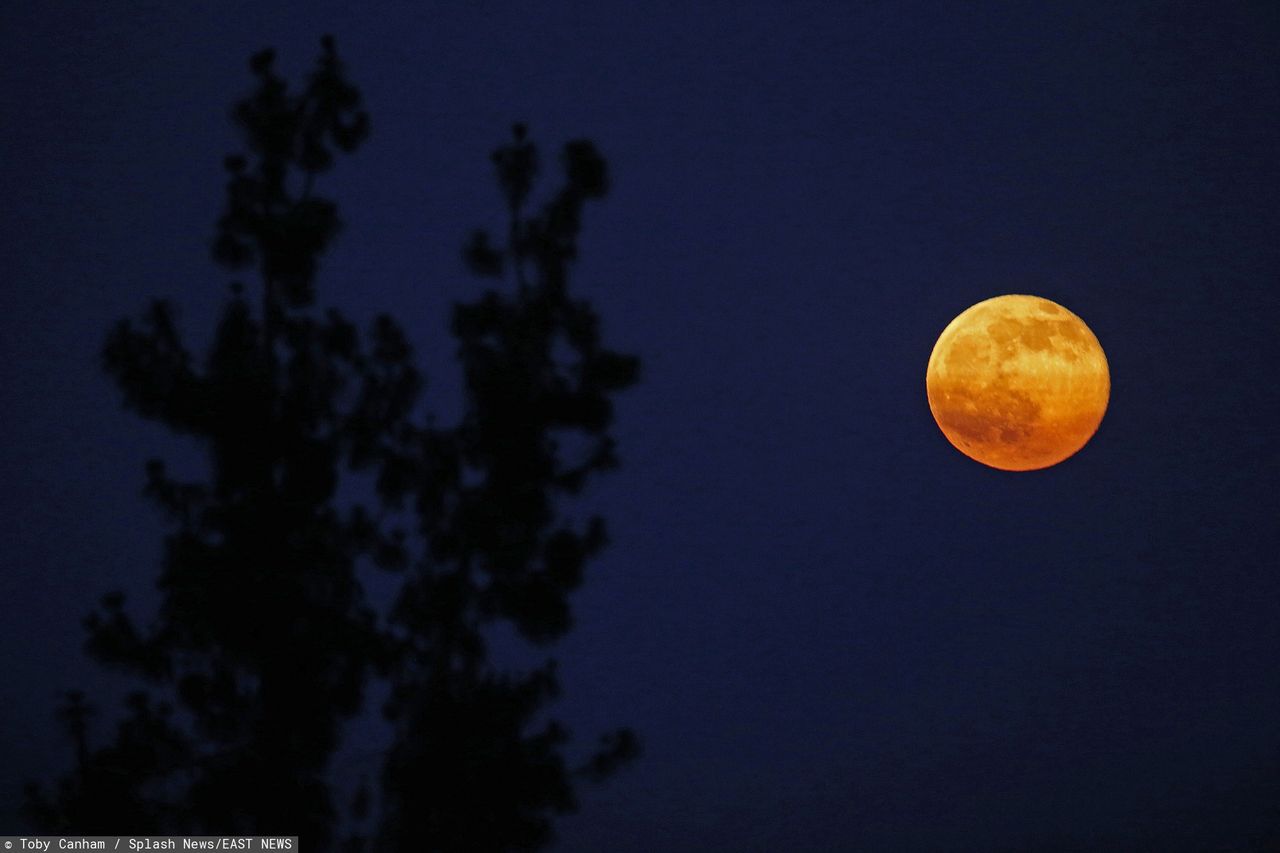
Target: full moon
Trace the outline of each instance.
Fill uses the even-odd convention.
[[[1101,422],[1109,400],[1110,380],[1107,359],[1096,337],[1077,315],[1048,299],[1027,295],[1003,295],[980,302],[961,313],[942,331],[927,363],[926,387],[929,406],[940,429],[954,447],[976,461],[1000,470],[1025,471],[1051,467],[1076,453],[1090,440]]]

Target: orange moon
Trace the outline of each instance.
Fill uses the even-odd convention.
[[[944,436],[963,454],[990,467],[1011,471],[1035,470],[1055,465],[1076,453],[1090,440],[1101,422],[1109,401],[1110,379],[1106,355],[1094,334],[1077,315],[1048,299],[1027,295],[1003,295],[980,302],[961,313],[942,331],[927,363],[926,386],[929,407]]]

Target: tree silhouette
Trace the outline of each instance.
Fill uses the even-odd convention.
[[[603,347],[595,311],[567,289],[583,207],[607,192],[607,166],[590,141],[572,141],[563,150],[564,185],[540,211],[527,212],[539,158],[522,125],[492,156],[511,222],[503,245],[477,230],[463,248],[474,274],[515,284],[454,306],[452,326],[465,379],[466,405],[458,424],[443,429],[420,410],[422,382],[402,327],[383,314],[364,335],[337,310],[317,311],[314,284],[319,260],[339,229],[337,206],[316,192],[316,179],[365,140],[369,126],[359,92],[348,82],[331,37],[325,37],[317,66],[295,94],[275,72],[269,49],[251,57],[257,89],[232,110],[248,152],[226,158],[227,193],[212,252],[221,266],[257,275],[257,291],[234,282],[208,354],[198,363],[185,347],[168,303],[155,301],[140,322],[122,321],[109,334],[102,358],[129,408],[199,442],[208,451],[209,477],[181,483],[156,459],[147,464],[146,492],[172,522],[164,544],[160,612],[141,629],[114,592],[85,621],[90,655],[143,680],[111,742],[89,746],[90,705],[75,691],[59,714],[75,745],[75,769],[51,791],[29,784],[25,810],[45,831],[300,834],[310,848],[331,849],[343,833],[327,772],[344,723],[358,713],[371,680],[386,680],[394,742],[385,759],[374,834],[345,838],[347,849],[534,850],[551,840],[553,817],[574,809],[576,781],[603,778],[638,752],[635,736],[626,728],[602,736],[595,752],[576,764],[565,757],[569,733],[556,721],[539,721],[558,691],[554,659],[528,673],[504,669],[487,651],[492,627],[504,621],[533,644],[548,645],[570,629],[569,594],[582,583],[585,565],[607,542],[602,518],[573,519],[567,506],[594,475],[615,466],[611,396],[637,381],[638,361]],[[400,578],[393,606],[381,613],[366,601],[358,573],[366,564]],[[352,807],[366,812],[371,792],[363,790]]]

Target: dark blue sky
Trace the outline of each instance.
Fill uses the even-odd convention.
[[[324,183],[348,225],[322,272],[321,299],[363,318],[388,309],[412,330],[440,411],[449,412],[457,386],[446,310],[480,286],[462,272],[458,248],[471,227],[502,222],[487,153],[522,119],[548,152],[570,137],[590,136],[610,160],[614,192],[589,212],[574,286],[598,305],[611,343],[644,358],[644,381],[619,407],[622,467],[587,498],[610,519],[614,542],[577,598],[577,628],[559,648],[566,694],[557,711],[583,739],[623,722],[641,731],[647,753],[561,824],[560,851],[1250,849],[1280,837],[1280,532],[1277,521],[1280,330],[1280,7],[1271,2],[899,3],[384,3],[371,10],[331,3],[10,3],[0,25],[0,271],[0,784],[0,823],[13,826],[17,784],[70,758],[49,720],[63,688],[104,683],[80,653],[79,619],[106,589],[126,587],[146,611],[162,527],[140,495],[144,459],[160,452],[198,471],[198,457],[174,438],[122,411],[97,359],[108,325],[159,295],[173,299],[193,340],[205,341],[227,280],[207,259],[222,192],[221,157],[236,146],[226,107],[249,86],[246,56],[271,44],[294,75],[311,65],[320,34],[332,31],[373,116],[371,141]],[[1082,316],[1105,346],[1112,372],[1112,405],[1094,441],[1064,465],[1027,475],[990,471],[952,450],[929,417],[923,371],[936,335],[965,306],[1007,291],[1042,294]]]

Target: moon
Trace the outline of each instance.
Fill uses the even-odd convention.
[[[986,299],[965,310],[944,329],[930,354],[926,376],[927,398],[933,417],[950,443],[964,455],[990,467],[1010,471],[1029,471],[1054,466],[1078,452],[1094,435],[1106,411],[1110,392],[1110,375],[1105,354],[1097,338],[1079,317],[1053,301],[1036,296],[1013,294]]]

